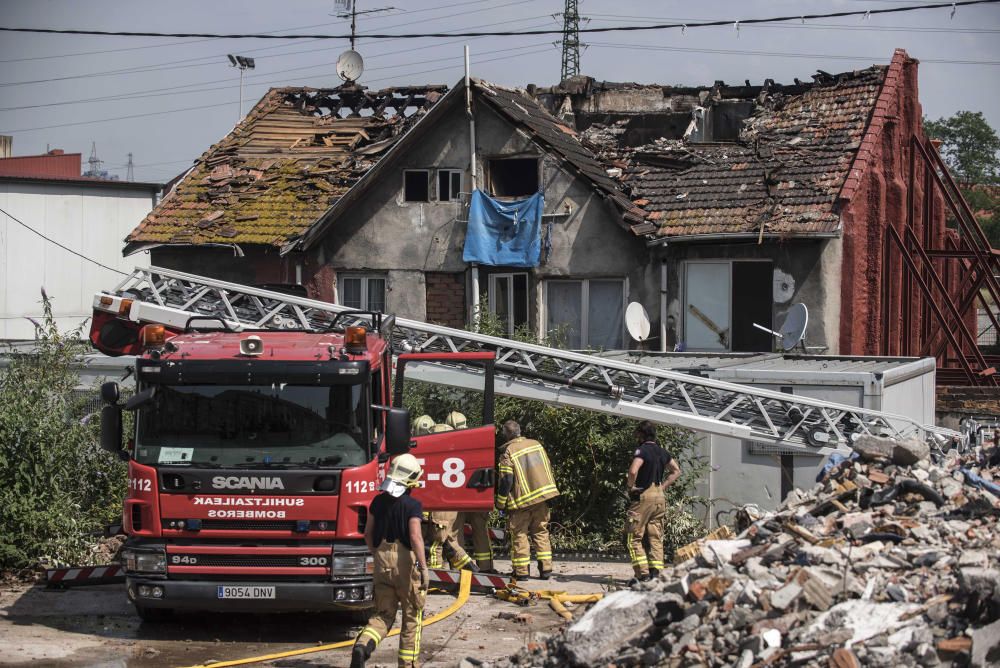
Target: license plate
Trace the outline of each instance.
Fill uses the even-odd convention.
[[[218,586],[217,591],[217,595],[218,599],[275,599],[275,586]]]

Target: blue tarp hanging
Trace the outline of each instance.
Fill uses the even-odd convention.
[[[472,194],[463,257],[464,261],[496,266],[533,267],[539,264],[541,242],[540,229],[544,206],[543,195],[539,192],[527,199],[513,202],[503,202],[495,200],[477,189]]]

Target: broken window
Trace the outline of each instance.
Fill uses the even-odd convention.
[[[488,160],[488,175],[491,194],[495,197],[529,197],[539,191],[539,171],[537,158],[508,158]]]
[[[528,273],[499,273],[489,275],[488,303],[490,311],[502,324],[506,336],[511,337],[517,329],[528,324]]]
[[[625,281],[620,279],[586,279],[582,280],[554,280],[546,282],[546,333],[565,336],[565,346],[571,349],[615,350],[623,348],[624,332]]]
[[[683,339],[687,350],[700,351],[767,352],[772,351],[771,335],[754,327],[754,322],[771,329],[772,302],[772,270],[770,261],[738,261],[716,260],[712,261],[689,261],[684,264],[684,281],[685,291],[683,319],[684,327]]]
[[[457,201],[460,199],[462,179],[462,172],[459,170],[449,170],[443,169],[437,171],[438,177],[438,200],[443,202],[452,201]]]
[[[369,311],[386,312],[386,277],[382,275],[370,275],[348,274],[340,276],[339,281],[340,304],[346,307]]]
[[[430,172],[427,170],[404,170],[404,202],[430,202]]]

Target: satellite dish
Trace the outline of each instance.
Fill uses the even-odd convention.
[[[357,52],[353,50],[349,50],[342,53],[338,58],[336,65],[336,71],[338,76],[344,81],[349,83],[358,80],[363,73],[364,67],[362,56]]]
[[[642,305],[637,302],[632,302],[628,304],[625,313],[625,322],[628,333],[634,340],[640,343],[648,339],[650,331],[650,322],[647,313]]]
[[[795,348],[804,338],[808,322],[808,311],[806,307],[803,303],[795,303],[790,309],[780,330],[782,342],[782,347],[785,351],[789,351]]]

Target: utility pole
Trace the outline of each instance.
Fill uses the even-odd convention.
[[[83,175],[98,178],[102,177],[102,171],[101,169],[103,162],[98,158],[96,148],[96,142],[92,142],[92,150],[88,160],[89,168]]]
[[[134,182],[134,172],[133,153],[129,151],[128,156],[128,161],[126,166],[127,168],[126,181],[130,182]]]
[[[580,53],[579,26],[580,18],[578,8],[578,0],[565,0],[562,47],[562,57],[560,82],[580,73]]]
[[[244,72],[248,69],[255,69],[255,62],[253,58],[231,54],[227,54],[232,67],[237,67],[240,71],[240,84],[239,107],[237,122],[238,124],[243,117],[243,86]]]

